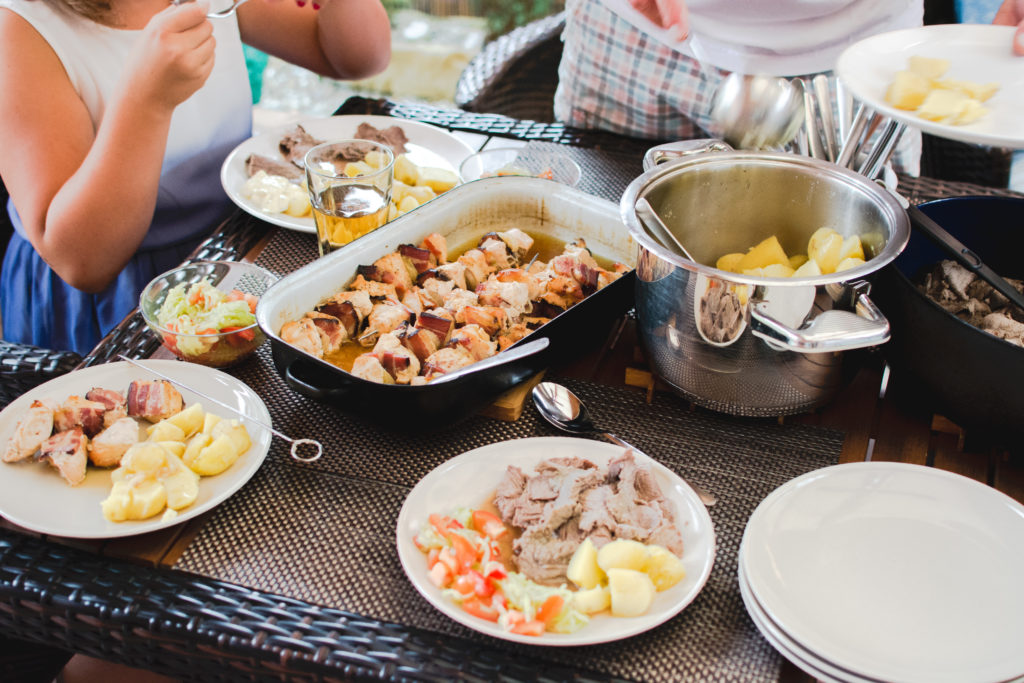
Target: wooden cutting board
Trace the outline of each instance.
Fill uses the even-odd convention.
[[[493,403],[482,410],[480,414],[496,419],[507,421],[515,421],[520,417],[525,407],[530,400],[531,391],[542,379],[545,371],[541,371],[529,379],[517,385],[500,395]]]

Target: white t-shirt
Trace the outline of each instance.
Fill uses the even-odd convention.
[[[831,70],[840,53],[848,46],[866,37],[893,30],[921,26],[923,16],[923,0],[687,0],[690,17],[690,33],[698,43],[698,54],[694,54],[690,41],[680,44],[670,40],[667,32],[660,31],[629,6],[628,0],[602,0],[610,9],[634,25],[681,52],[724,70],[782,76],[801,75]]]
[[[212,19],[216,43],[215,66],[206,83],[174,111],[161,173],[160,187],[153,224],[142,245],[143,249],[179,242],[204,230],[209,233],[227,206],[227,199],[219,181],[220,165],[232,149],[251,135],[251,91],[236,17]],[[0,0],[0,7],[13,11],[30,23],[54,50],[97,128],[133,49],[142,37],[142,31],[112,28],[54,8],[41,0]]]

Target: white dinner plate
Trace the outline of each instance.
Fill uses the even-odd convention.
[[[253,153],[284,161],[278,148],[279,139],[299,123],[313,137],[326,141],[352,138],[359,124],[365,122],[381,129],[391,126],[399,126],[408,138],[406,157],[416,165],[443,168],[457,174],[459,166],[464,159],[475,151],[466,143],[446,130],[420,122],[379,115],[348,115],[306,119],[273,128],[252,137],[238,145],[224,161],[221,171],[222,186],[233,202],[247,212],[265,221],[289,229],[315,234],[315,225],[311,216],[299,218],[282,213],[264,211],[242,195],[243,186],[248,177],[245,170],[245,160]]]
[[[806,650],[796,643],[772,621],[759,605],[751,592],[741,565],[738,574],[738,581],[742,600],[749,616],[764,639],[793,664],[819,681],[825,683],[884,683],[871,679],[864,678],[850,672],[839,669]]]
[[[805,650],[839,667],[867,678],[937,683],[966,680],[1001,681],[1024,675],[1024,650],[1019,639],[1024,631],[1024,587],[1019,568],[1024,565],[1024,507],[1006,495],[974,480],[930,467],[899,463],[871,462],[833,466],[805,474],[776,489],[753,512],[744,533],[739,558],[750,589],[767,616]]]
[[[244,485],[259,468],[269,449],[272,434],[249,421],[243,421],[250,435],[251,446],[227,471],[214,476],[200,478],[198,499],[171,520],[162,521],[160,514],[148,520],[117,522],[108,521],[102,514],[100,504],[111,491],[110,469],[89,466],[84,483],[71,487],[51,466],[29,459],[15,463],[0,463],[0,515],[23,527],[41,533],[74,538],[109,538],[136,535],[179,524],[216,506]],[[131,381],[158,377],[126,362],[114,362],[75,371],[49,381],[25,393],[0,412],[0,448],[4,447],[22,416],[33,400],[48,397],[62,403],[69,395],[83,396],[92,388],[99,387],[126,392]],[[247,385],[226,373],[199,365],[173,360],[144,360],[139,362],[232,406],[245,415],[270,425],[270,416],[264,403]],[[206,411],[224,418],[237,418],[226,410],[178,386],[186,404],[201,403]]]
[[[840,55],[835,70],[838,78],[847,86],[855,97],[880,113],[937,136],[969,143],[1024,149],[1024,60],[1013,55],[1011,49],[1014,28],[1006,26],[967,24],[945,24],[900,30],[876,35],[855,43]],[[947,59],[952,63],[944,77],[981,83],[997,82],[1000,90],[983,104],[989,111],[977,121],[966,125],[943,124],[922,119],[911,111],[897,109],[885,102],[885,93],[896,72],[907,68],[907,60],[911,55]]]
[[[556,457],[582,457],[603,468],[610,460],[624,452],[621,447],[584,439],[560,437],[539,437],[500,442],[463,453],[433,470],[416,485],[405,500],[397,522],[397,543],[400,561],[412,584],[434,607],[465,626],[494,637],[533,645],[572,646],[604,643],[636,635],[660,625],[680,612],[696,597],[706,582],[712,568],[715,552],[715,537],[710,516],[693,489],[672,471],[646,456],[635,452],[637,460],[650,466],[665,496],[675,507],[677,523],[683,536],[685,579],[668,590],[658,593],[653,604],[646,614],[631,618],[614,617],[607,613],[594,615],[586,626],[572,634],[546,633],[538,637],[515,634],[504,631],[496,624],[470,615],[449,599],[429,580],[426,555],[415,547],[413,540],[431,513],[449,514],[456,506],[478,507],[489,498],[510,465],[516,465],[529,474],[540,460]]]

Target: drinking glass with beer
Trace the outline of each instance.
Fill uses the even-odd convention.
[[[320,255],[324,255],[385,224],[388,220],[393,180],[394,154],[388,146],[368,140],[351,139],[324,143],[310,148],[305,156],[305,168],[313,215],[317,230]]]

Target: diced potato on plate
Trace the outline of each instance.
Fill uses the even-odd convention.
[[[169,453],[168,466],[170,473],[160,479],[166,491],[166,506],[172,509],[179,510],[192,504],[198,496],[199,490],[199,476],[191,470],[175,455]]]
[[[387,157],[384,152],[377,150],[370,150],[364,157],[363,162],[375,169],[379,169],[384,166]]]
[[[647,563],[645,567],[645,573],[649,576],[657,591],[664,591],[678,583],[687,575],[682,560],[662,545],[649,545],[647,549]]]
[[[402,154],[396,157],[394,165],[394,178],[408,185],[419,185],[420,169],[417,165],[410,161],[406,155]]]
[[[372,166],[364,161],[360,161],[356,162],[349,162],[345,167],[344,172],[347,177],[356,177],[366,175],[374,172],[376,169]]]
[[[204,422],[205,412],[201,403],[193,403],[182,411],[167,419],[167,421],[176,425],[182,429],[186,438],[202,429]]]
[[[607,586],[600,585],[596,585],[592,588],[573,592],[573,605],[576,609],[585,614],[593,614],[600,612],[609,608],[611,599],[609,590]]]
[[[607,574],[610,569],[627,569],[642,571],[647,561],[647,550],[645,545],[637,541],[624,539],[619,539],[608,542],[597,551],[597,565]]]
[[[612,568],[607,570],[611,612],[614,616],[623,617],[634,617],[644,614],[650,607],[653,602],[656,591],[654,584],[649,576],[644,572],[631,569]]]
[[[168,418],[153,425],[147,429],[148,436],[151,441],[183,441],[186,437],[184,430]]]
[[[929,80],[917,73],[910,71],[897,71],[885,94],[885,101],[898,109],[915,111],[924,101],[931,89],[931,84]]]
[[[193,463],[201,451],[211,443],[213,439],[209,432],[204,431],[194,435],[188,442],[185,450],[181,457],[184,463],[191,468]]]
[[[424,185],[429,187],[438,194],[445,192],[456,186],[459,182],[459,178],[454,172],[447,169],[432,167],[421,167],[418,185]]]
[[[968,105],[971,98],[959,91],[953,90],[938,89],[930,92],[916,112],[921,117],[927,120],[938,122],[951,122],[957,119]]]
[[[947,72],[950,67],[950,60],[942,58],[933,58],[917,55],[913,55],[908,58],[907,64],[910,71],[923,77],[930,80],[940,78]]]
[[[397,205],[397,210],[401,213],[405,213],[418,207],[420,203],[414,196],[405,196]]]
[[[567,570],[567,578],[577,586],[583,589],[591,589],[600,584],[604,579],[605,575],[598,563],[598,551],[590,538],[586,538],[577,548],[570,561]]]
[[[189,468],[194,472],[202,476],[212,476],[223,472],[236,461],[239,455],[230,438],[222,435],[216,438],[207,446],[201,449],[197,455],[188,464]]]

